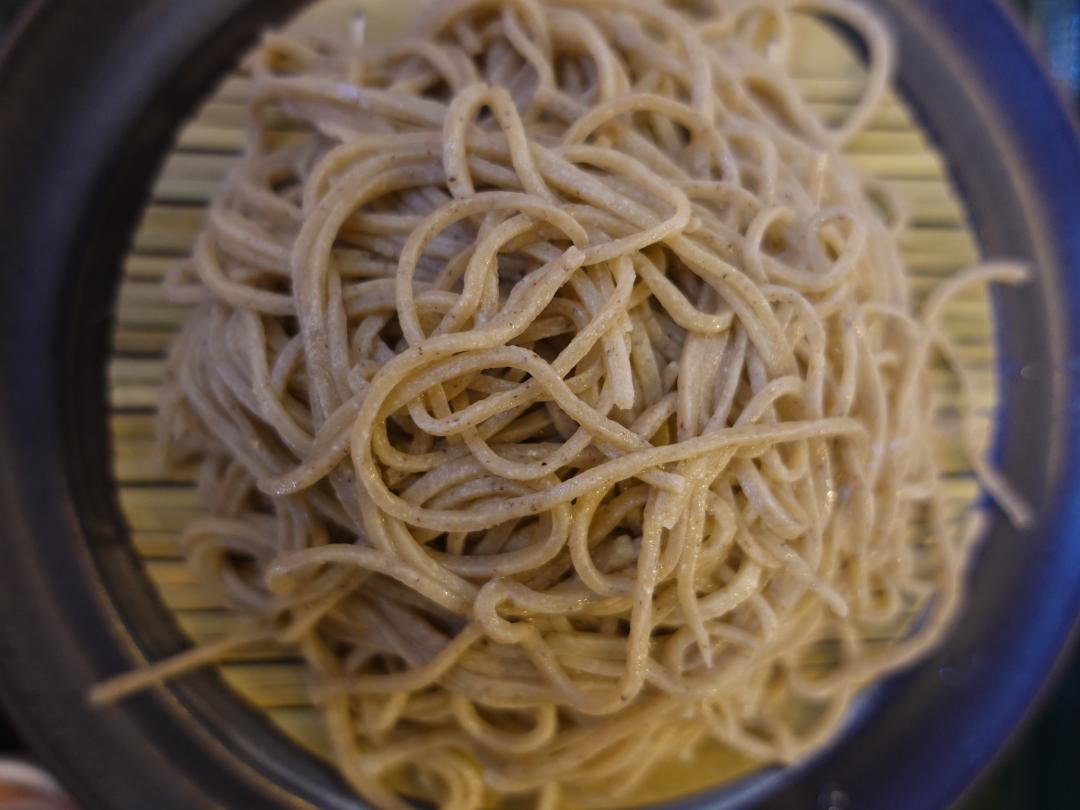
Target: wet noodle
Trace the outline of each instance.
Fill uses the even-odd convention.
[[[935,412],[927,365],[956,357],[940,313],[963,284],[1022,281],[1024,270],[1006,263],[971,269],[914,311],[898,246],[904,208],[840,152],[862,130],[888,88],[894,56],[888,36],[861,6],[838,0],[717,2],[717,9],[628,0],[454,2],[430,5],[402,41],[365,46],[359,37],[269,35],[254,58],[245,156],[217,194],[191,260],[168,279],[174,299],[198,305],[171,352],[161,406],[161,436],[175,459],[198,459],[205,514],[186,529],[183,544],[194,571],[247,622],[221,641],[97,687],[102,703],[268,639],[303,656],[343,774],[375,806],[400,807],[406,794],[465,809],[522,793],[549,807],[563,796],[582,804],[629,803],[650,769],[711,740],[764,763],[793,761],[832,738],[857,690],[933,646],[956,609],[970,535],[946,525],[934,439]],[[863,98],[840,126],[826,126],[801,98],[785,66],[793,16],[806,13],[840,18],[864,39],[869,59]],[[974,461],[989,492],[1020,523],[1027,509],[983,461]]]

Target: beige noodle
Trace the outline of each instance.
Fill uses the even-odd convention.
[[[933,440],[935,411],[926,367],[938,355],[953,365],[956,353],[940,325],[942,309],[960,284],[1023,281],[1023,270],[1007,264],[974,269],[914,313],[896,240],[904,212],[840,153],[864,127],[888,88],[894,60],[891,42],[872,15],[848,0],[746,0],[670,7],[646,0],[440,0],[421,13],[406,40],[369,47],[328,34],[299,38],[271,34],[250,63],[252,85],[246,153],[218,193],[192,259],[169,278],[173,296],[199,305],[172,349],[161,406],[161,435],[174,459],[198,459],[205,515],[186,529],[185,545],[193,570],[248,622],[226,640],[98,687],[93,697],[106,702],[254,643],[273,641],[303,656],[342,772],[360,795],[381,808],[403,807],[406,794],[460,810],[527,793],[540,805],[633,803],[633,787],[656,766],[710,738],[764,763],[793,761],[831,739],[860,687],[920,655],[941,636],[958,602],[968,536],[946,524]],[[794,14],[838,17],[864,38],[870,59],[864,96],[841,127],[828,128],[800,97],[784,63]],[[982,460],[973,460],[995,498],[1021,523],[1027,508]]]

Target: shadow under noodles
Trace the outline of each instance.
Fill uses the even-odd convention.
[[[195,641],[207,641],[225,632],[233,619],[192,579],[180,557],[176,533],[200,511],[192,483],[193,470],[169,468],[157,448],[152,425],[166,344],[185,319],[187,311],[163,301],[159,280],[166,267],[188,251],[200,227],[208,198],[241,149],[244,79],[231,76],[181,133],[156,183],[121,284],[110,376],[114,460],[121,505],[147,574],[184,633]],[[884,178],[910,206],[914,227],[902,244],[912,272],[916,306],[940,280],[978,259],[976,240],[942,163],[904,101],[891,92],[868,128],[850,147],[851,158],[867,172]],[[696,793],[711,790],[710,797],[735,804],[757,801],[810,767],[823,751],[787,769],[760,767],[718,744],[707,744],[692,761],[665,764],[626,800],[613,802],[614,807],[672,801],[671,808],[691,807]],[[294,743],[319,758],[328,758],[328,746],[315,711],[307,702],[302,665],[265,649],[250,651],[217,667],[219,676],[235,697],[253,707]],[[796,33],[792,69],[808,99],[825,119],[840,120],[858,96],[863,70],[850,40],[826,24],[806,18]],[[981,291],[961,298],[950,313],[949,330],[961,336],[965,363],[975,369],[984,442],[989,445],[995,421],[997,375],[992,313],[988,297]],[[367,38],[383,41],[404,26],[416,3],[367,0]],[[963,461],[956,455],[945,459],[952,518],[959,520],[980,495]],[[870,685],[853,704],[839,739],[858,733],[893,689],[888,681]],[[333,24],[358,5],[348,0],[325,0],[304,12],[297,26]],[[341,806],[356,805],[342,785],[333,789]],[[941,372],[939,388],[949,385]],[[247,743],[258,750],[259,739]]]

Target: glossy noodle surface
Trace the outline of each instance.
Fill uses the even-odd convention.
[[[358,794],[385,808],[412,794],[451,808],[489,806],[508,797],[546,804],[631,805],[704,787],[761,765],[792,762],[830,740],[865,686],[934,645],[958,606],[979,480],[1018,522],[1026,511],[983,460],[995,400],[992,326],[984,283],[1023,281],[1022,267],[982,264],[938,158],[889,86],[894,60],[887,34],[858,5],[831,1],[672,6],[601,0],[590,2],[436,3],[402,30],[402,5],[321,3],[293,31],[271,35],[179,138],[127,263],[111,370],[116,472],[134,540],[163,596],[198,645],[190,654],[103,685],[101,700],[207,663],[301,743],[333,759]],[[863,39],[870,59],[865,70],[820,17],[840,18]]]

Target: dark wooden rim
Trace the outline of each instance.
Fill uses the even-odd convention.
[[[4,518],[0,583],[0,692],[23,732],[88,808],[357,807],[330,769],[293,746],[209,674],[196,675],[107,711],[88,710],[83,691],[98,678],[181,647],[182,636],[133,555],[111,481],[104,373],[121,262],[154,175],[177,127],[266,22],[290,12],[300,0],[42,0],[0,62],[0,506]],[[903,55],[901,86],[948,157],[988,254],[1030,260],[1039,270],[1038,285],[998,295],[1006,412],[998,442],[1001,465],[1040,508],[1040,526],[1023,535],[996,518],[977,561],[968,607],[943,649],[868,696],[843,740],[799,768],[770,771],[672,807],[811,808],[834,793],[851,807],[881,810],[943,807],[956,798],[1005,741],[1037,697],[1074,627],[1080,604],[1080,498],[1080,440],[1076,415],[1080,309],[1080,155],[1074,130],[1042,70],[1003,11],[989,0],[872,0],[894,22]]]

